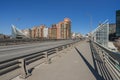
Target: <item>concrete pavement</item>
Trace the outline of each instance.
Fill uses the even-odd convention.
[[[91,54],[91,49],[90,51],[89,43],[88,43],[84,41],[81,42],[75,47],[71,49],[65,53],[60,53],[61,57],[58,57],[58,56],[51,59],[51,62],[53,63],[48,64],[44,64],[44,63],[36,67],[33,71],[31,76],[24,80],[99,80],[97,79],[101,80],[103,79],[100,79],[100,75],[95,71],[93,61]],[[19,77],[16,78],[12,80],[21,80],[23,79],[19,79]]]

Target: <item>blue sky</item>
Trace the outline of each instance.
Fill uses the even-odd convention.
[[[72,31],[74,32],[78,32],[84,34],[88,33],[90,30],[90,16],[92,19],[92,29],[95,29],[100,22],[104,22],[104,20],[109,19],[110,24],[111,23],[115,23],[115,11],[120,9],[120,0],[0,0],[0,33],[7,34],[11,35],[11,24],[13,24],[19,28],[20,29],[32,28],[33,26],[38,25],[44,24],[49,27],[51,26],[51,24],[57,23],[61,21],[66,17],[70,18],[72,22]]]

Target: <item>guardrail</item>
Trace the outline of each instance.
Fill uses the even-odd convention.
[[[101,45],[95,42],[90,41],[92,49],[95,49],[100,57],[102,58],[102,62],[103,61],[110,72],[111,73],[114,80],[120,80],[120,53],[110,51],[110,50],[105,47],[104,47]]]
[[[63,52],[65,53],[68,49],[73,47],[73,46],[77,44],[77,42],[78,42],[80,41],[77,41],[67,44],[56,47],[49,49],[37,52],[30,54],[17,57],[7,60],[3,61],[0,61],[0,80],[9,80],[19,75],[20,75],[21,78],[25,78],[31,75],[31,71],[37,66],[44,62],[46,63],[50,63],[50,59],[55,56],[58,55],[56,56],[61,56],[59,55],[60,53],[58,52]],[[55,55],[52,55],[53,54]]]

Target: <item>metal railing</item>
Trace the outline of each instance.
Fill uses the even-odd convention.
[[[31,71],[37,66],[44,62],[46,63],[50,63],[50,59],[55,56],[58,55],[56,56],[60,56],[60,52],[64,52],[65,53],[68,49],[73,47],[73,46],[77,44],[77,42],[78,42],[80,41],[76,41],[71,43],[70,43],[56,47],[49,49],[37,52],[30,54],[17,57],[13,58],[8,60],[0,61],[0,80],[9,80],[19,75],[20,75],[21,78],[25,78],[31,75]],[[52,55],[53,54],[55,55]]]
[[[120,80],[120,53],[113,52],[108,49],[105,47],[104,47],[101,45],[95,42],[90,41],[91,47],[92,49],[96,50],[98,54],[101,58],[103,62],[104,64],[105,62],[105,65],[109,71],[112,76],[113,79],[116,80]]]

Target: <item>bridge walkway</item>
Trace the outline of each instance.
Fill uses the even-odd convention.
[[[59,57],[57,56],[51,59],[51,63],[49,64],[44,64],[46,63],[41,64],[34,69],[31,76],[30,76],[25,80],[103,80],[100,75],[99,75],[95,69],[94,64],[93,58],[91,54],[91,50],[88,42],[84,41],[82,41],[78,43],[77,46],[76,46],[65,53],[61,53],[60,56],[62,57]],[[19,80],[17,77],[16,79],[12,79],[15,80]]]

